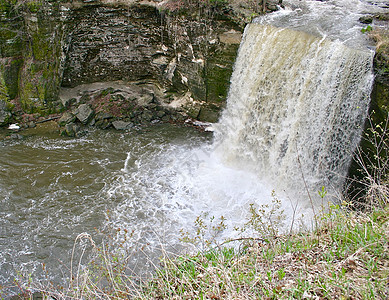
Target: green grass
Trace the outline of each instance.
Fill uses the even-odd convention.
[[[389,205],[364,212],[345,209],[331,204],[325,213],[317,216],[318,228],[312,231],[289,234],[268,235],[266,239],[246,239],[236,240],[211,248],[192,254],[184,255],[162,253],[161,261],[150,278],[142,278],[127,270],[127,254],[115,252],[116,248],[107,244],[98,248],[89,235],[79,236],[77,240],[89,241],[96,253],[95,258],[87,268],[82,269],[75,263],[72,271],[73,277],[67,288],[58,289],[54,286],[39,287],[30,281],[29,287],[40,290],[45,296],[53,296],[57,299],[389,299]],[[217,226],[206,227],[206,220],[196,220],[202,229],[196,235],[202,235],[205,230],[219,230],[226,228],[212,217],[211,219]],[[202,243],[202,239],[186,241]],[[29,299],[27,294],[24,299]]]
[[[385,299],[389,297],[389,225],[388,218],[389,207],[365,213],[338,210],[333,210],[322,219],[319,230],[309,233],[276,236],[271,243],[245,240],[239,248],[219,248],[173,259],[164,257],[164,268],[158,271],[152,279],[140,287],[140,293],[135,299],[252,299],[258,298],[281,299],[302,299],[319,297],[319,299]]]

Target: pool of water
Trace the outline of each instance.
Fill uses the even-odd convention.
[[[148,233],[153,228],[160,233],[161,223],[170,223],[162,229],[166,231],[175,223],[179,227],[179,220],[165,222],[169,217],[167,210],[186,206],[162,197],[176,198],[171,185],[182,176],[178,174],[180,165],[184,167],[186,157],[189,164],[193,163],[190,157],[182,156],[184,152],[200,145],[209,145],[212,137],[209,133],[201,133],[193,129],[169,125],[154,126],[128,132],[91,130],[84,137],[75,139],[59,137],[55,125],[47,124],[18,133],[24,138],[3,138],[8,134],[3,130],[0,145],[0,284],[7,285],[20,273],[29,274],[38,279],[44,275],[41,270],[43,264],[53,279],[61,280],[69,275],[68,270],[73,243],[79,234],[85,232],[93,234],[109,226],[125,227],[137,234],[136,239],[147,243]],[[176,147],[182,150],[175,158]]]

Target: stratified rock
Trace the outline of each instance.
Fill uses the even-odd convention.
[[[82,104],[75,110],[74,114],[81,123],[85,125],[86,124],[91,120],[94,114],[94,112],[88,104]]]
[[[51,114],[64,108],[71,109],[77,104],[89,104],[96,112],[105,111],[120,119],[128,118],[135,123],[155,119],[156,107],[150,108],[152,104],[164,106],[169,103],[172,96],[180,96],[190,92],[194,100],[200,102],[203,108],[209,105],[218,107],[220,112],[227,95],[229,81],[244,25],[253,13],[248,2],[246,8],[247,18],[242,18],[228,2],[216,7],[212,14],[206,18],[194,7],[189,6],[179,10],[172,9],[166,1],[153,0],[140,3],[136,1],[74,1],[44,0],[42,1],[16,1],[17,7],[11,4],[0,7],[1,22],[0,29],[8,34],[0,35],[0,50],[3,63],[4,82],[9,100],[16,100],[18,106],[27,113]],[[130,82],[146,85],[153,85],[160,90],[160,94],[148,88],[143,92],[136,91],[135,97],[127,97],[120,99],[116,88],[107,88],[97,97],[93,90],[89,90],[87,94],[60,95],[60,89],[82,87],[89,84],[114,82],[121,81],[125,85]],[[90,110],[85,108],[85,113],[76,114],[82,124],[91,124]],[[174,109],[187,116],[199,114],[191,108],[187,114],[181,106]],[[148,113],[142,114],[144,106],[155,116],[151,118]],[[111,122],[96,120],[97,123],[107,126]],[[5,119],[9,115],[3,113],[1,118]],[[127,88],[124,93],[131,94]],[[102,107],[97,106],[98,100]]]
[[[65,126],[67,124],[74,123],[75,119],[76,121],[76,116],[69,112],[65,112],[59,120],[58,123],[61,126]]]

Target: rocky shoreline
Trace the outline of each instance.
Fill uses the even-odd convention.
[[[27,2],[13,7],[4,5],[0,7],[0,26],[3,30],[0,38],[0,126],[6,127],[15,122],[22,128],[29,128],[47,120],[58,120],[60,134],[71,137],[81,135],[85,126],[94,126],[101,129],[112,128],[124,130],[139,126],[157,123],[211,122],[217,122],[221,111],[225,106],[231,73],[245,24],[260,13],[275,11],[283,3],[277,0],[267,1],[266,8],[246,1],[213,2],[206,4],[174,0],[164,1],[107,1],[103,0],[83,1],[50,1],[40,0]],[[388,110],[388,47],[384,44],[376,54],[375,63],[376,81],[372,96],[384,116]],[[359,20],[364,24],[379,24],[382,29],[388,25],[388,15],[367,15]],[[375,30],[370,33],[380,44],[387,33],[374,34]]]

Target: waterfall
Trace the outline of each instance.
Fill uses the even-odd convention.
[[[373,79],[372,70],[373,51],[365,51],[349,48],[339,41],[332,41],[325,37],[319,37],[300,31],[268,25],[250,24],[246,27],[235,65],[226,108],[216,129],[215,146],[217,152],[225,164],[238,169],[249,169],[276,191],[285,191],[289,197],[304,193],[306,198],[305,182],[314,195],[321,186],[337,191],[341,189],[351,160],[352,154],[359,142],[365,117],[369,106],[369,96]]]

